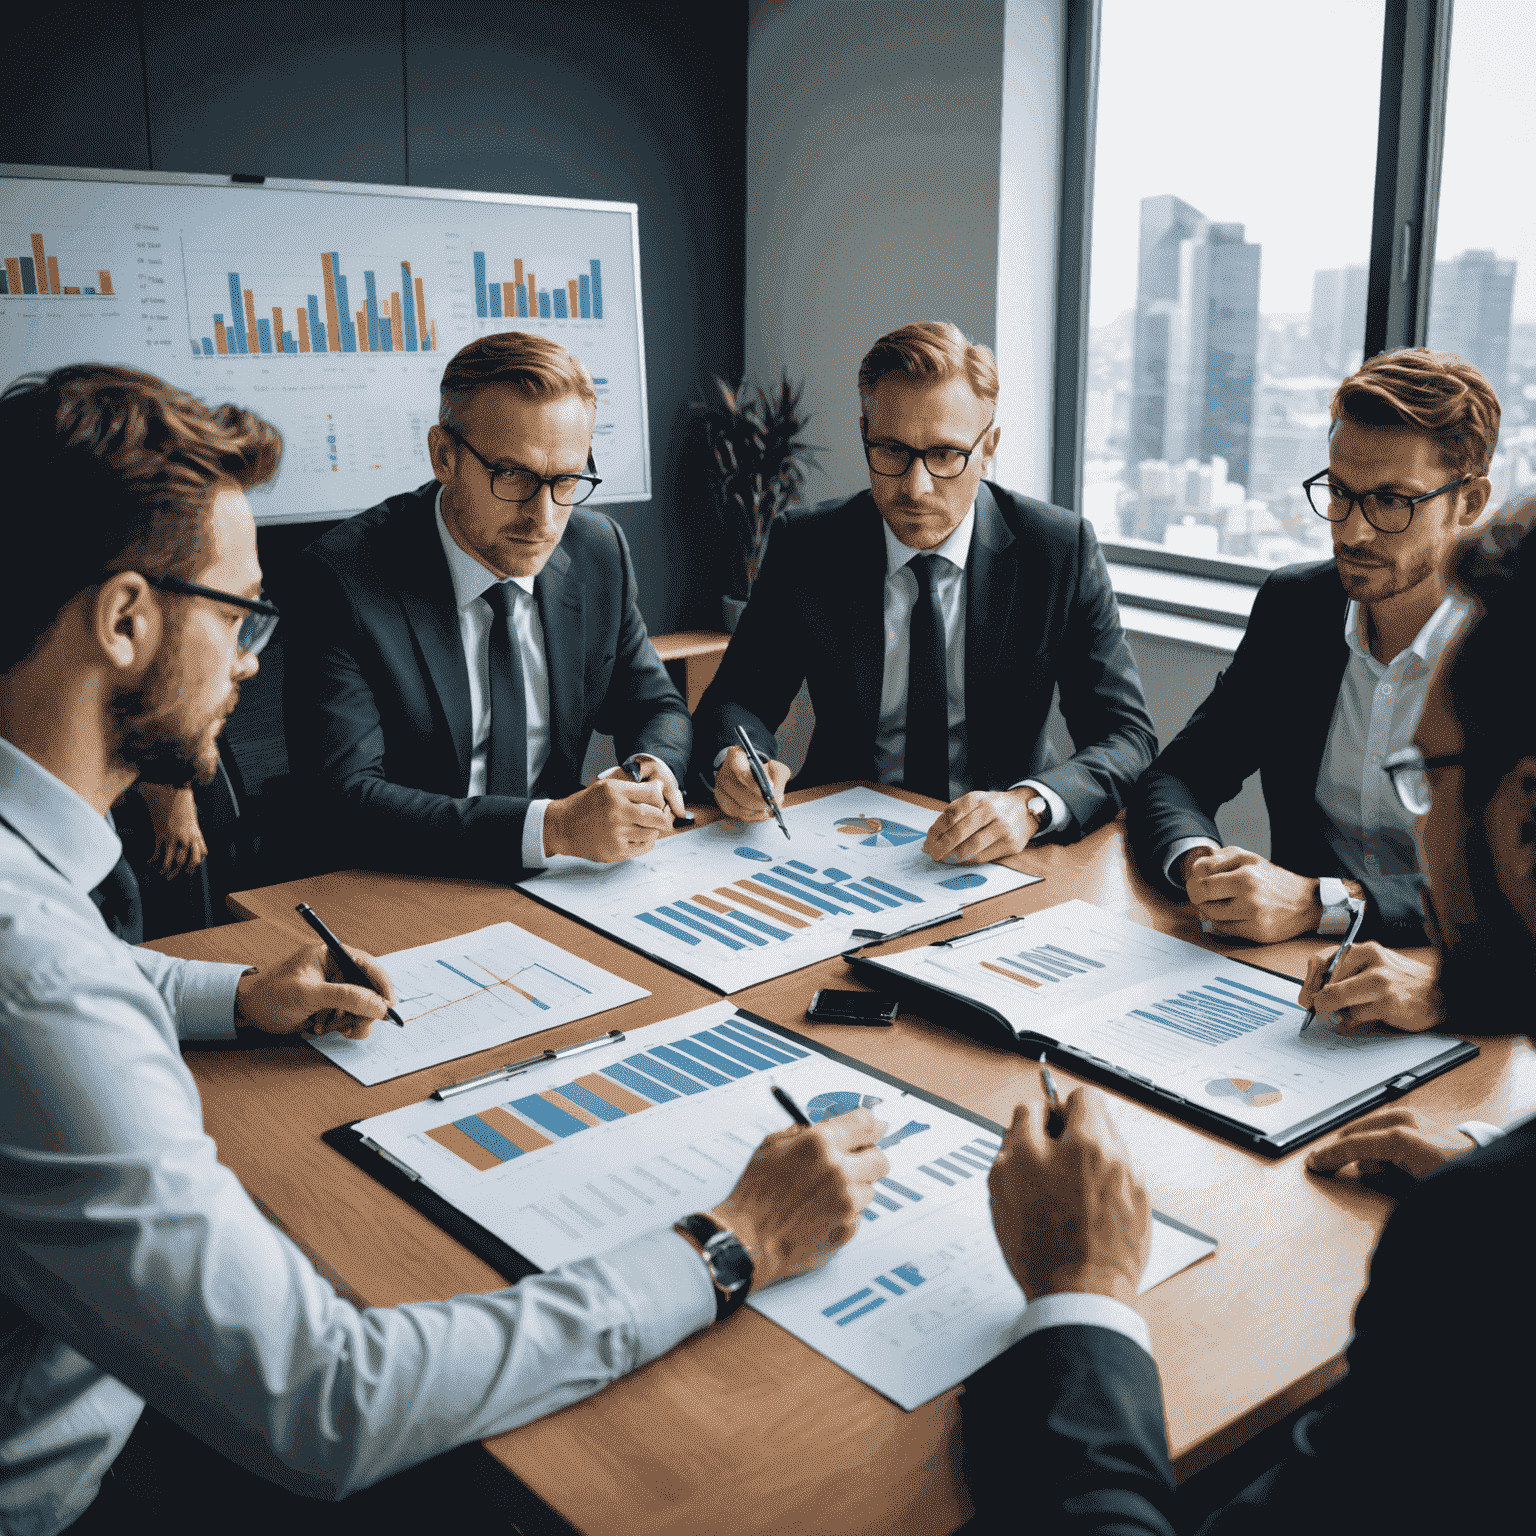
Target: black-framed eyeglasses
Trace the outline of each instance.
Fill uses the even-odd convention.
[[[995,422],[995,415],[967,450],[946,446],[917,449],[900,443],[886,441],[872,442],[861,432],[866,459],[872,472],[883,477],[898,478],[906,474],[915,459],[921,459],[928,474],[935,479],[955,478],[964,473],[970,458]]]
[[[1461,476],[1430,492],[1411,497],[1392,492],[1378,491],[1355,493],[1329,479],[1330,471],[1325,469],[1302,483],[1314,513],[1330,522],[1342,523],[1347,521],[1354,506],[1359,505],[1366,520],[1380,532],[1401,533],[1408,528],[1417,505],[1456,489],[1472,477]]]
[[[504,501],[521,504],[531,501],[545,485],[549,486],[553,501],[560,506],[573,506],[582,504],[603,481],[595,475],[595,462],[589,451],[587,462],[587,475],[567,474],[546,478],[537,476],[532,470],[522,467],[503,467],[492,464],[452,427],[444,427],[449,435],[471,452],[490,474],[490,486],[493,496]]]
[[[1460,753],[1424,757],[1416,748],[1410,747],[1391,754],[1382,762],[1382,769],[1390,778],[1400,802],[1407,811],[1416,816],[1428,814],[1432,803],[1432,789],[1429,772],[1462,764],[1465,756]]]
[[[157,589],[177,594],[204,598],[248,610],[238,632],[237,643],[241,653],[255,655],[261,651],[275,630],[280,616],[279,609],[263,597],[257,601],[185,581],[172,576],[146,576],[144,580]]]

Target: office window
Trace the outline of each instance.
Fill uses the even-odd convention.
[[[1234,562],[1255,572],[1330,553],[1329,526],[1309,510],[1299,484],[1327,462],[1327,399],[1336,382],[1360,363],[1364,339],[1383,42],[1384,0],[1292,0],[1284,7],[1233,5],[1230,0],[1102,0],[1083,442],[1082,508],[1104,543],[1132,551]]]
[[[1499,396],[1503,411],[1500,444],[1492,468],[1494,507],[1536,493],[1536,203],[1528,189],[1531,165],[1536,164],[1536,115],[1532,111],[1531,68],[1536,52],[1536,11],[1527,0],[1484,0],[1455,8],[1452,28],[1435,258],[1428,316],[1427,345],[1466,356],[1485,372]]]

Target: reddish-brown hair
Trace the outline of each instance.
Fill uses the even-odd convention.
[[[1000,389],[995,356],[988,347],[972,342],[950,321],[927,321],[908,324],[880,338],[865,356],[859,368],[858,383],[861,401],[867,413],[873,389],[883,379],[893,376],[936,384],[962,374],[977,397],[995,407]]]
[[[1486,476],[1497,443],[1501,411],[1495,392],[1480,369],[1456,354],[1416,348],[1380,353],[1339,384],[1329,404],[1333,424],[1346,420],[1362,426],[1407,428],[1434,439],[1440,458],[1451,473],[1474,477]]]
[[[117,366],[84,364],[19,378],[0,395],[0,458],[8,467],[0,533],[7,556],[0,579],[0,673],[25,659],[73,597],[117,570],[193,578],[207,563],[208,508],[219,489],[232,485],[246,491],[276,475],[283,445],[278,429],[254,414],[230,404],[213,408],[151,374]]]
[[[597,400],[591,376],[581,360],[560,344],[537,333],[508,331],[488,334],[466,345],[448,361],[441,384],[440,426],[451,427],[476,391],[491,385],[507,386],[523,398],[547,400],[573,395],[594,406]]]

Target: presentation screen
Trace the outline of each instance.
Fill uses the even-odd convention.
[[[118,363],[157,374],[212,405],[230,401],[258,412],[281,429],[286,444],[280,474],[251,498],[260,523],[297,522],[345,516],[431,479],[425,434],[437,417],[441,374],[453,352],[489,331],[524,330],[549,335],[581,358],[593,376],[598,400],[593,452],[602,483],[592,502],[649,500],[650,474],[636,205],[401,187],[0,165],[0,385],[25,372],[81,362]]]

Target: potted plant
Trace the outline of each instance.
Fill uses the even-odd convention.
[[[734,389],[716,376],[720,403],[703,409],[703,429],[708,452],[709,495],[718,521],[729,568],[730,594],[721,599],[724,628],[732,633],[760,568],[775,521],[798,499],[808,468],[815,466],[817,450],[801,437],[810,417],[800,413],[803,386],[792,385],[785,372],[772,390],[743,382]]]

